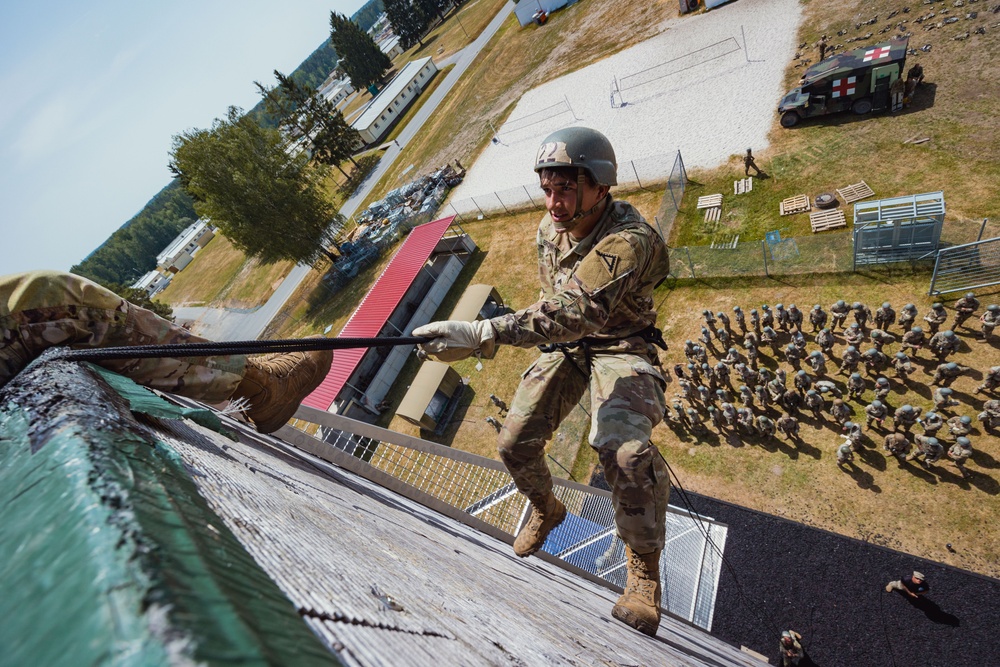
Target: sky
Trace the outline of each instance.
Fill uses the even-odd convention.
[[[294,0],[290,2],[251,0],[175,0],[169,2],[33,0],[7,0],[0,4],[0,123],[0,275],[36,269],[67,270],[87,256],[171,180],[167,165],[173,136],[191,128],[206,128],[232,104],[249,110],[260,100],[252,82],[273,83],[273,69],[289,73],[329,36],[329,12],[354,13],[366,0]]]

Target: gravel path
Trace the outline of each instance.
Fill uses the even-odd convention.
[[[614,145],[620,162],[670,154],[680,148],[687,167],[713,167],[749,147],[763,153],[783,89],[782,74],[793,56],[801,9],[798,0],[741,0],[698,15],[671,20],[663,34],[525,93],[504,125],[497,128],[499,142],[488,146],[469,170],[463,183],[452,194],[453,201],[532,183],[531,167],[540,140],[557,128],[574,125],[590,126],[605,133]],[[617,78],[624,106],[610,107],[611,82]],[[742,27],[746,34],[746,53],[742,48]],[[673,160],[662,161],[668,170]]]

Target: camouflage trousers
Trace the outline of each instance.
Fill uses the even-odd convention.
[[[78,349],[117,346],[206,342],[205,340],[147,310],[131,304],[112,292],[84,278],[72,274],[50,271],[37,271],[0,277],[0,388],[8,382],[44,351],[55,346],[70,346]],[[234,355],[217,357],[163,358],[100,361],[100,365],[123,375],[144,386],[209,402],[218,402],[229,398],[242,379],[246,362],[245,356]]]
[[[597,451],[612,493],[618,536],[637,553],[642,555],[663,549],[665,538],[665,515],[669,492],[667,468],[658,451],[649,439],[653,428],[663,417],[665,410],[662,375],[646,356],[631,354],[594,354],[589,367],[583,353],[574,353],[572,362],[561,351],[543,354],[523,375],[498,438],[499,452],[517,487],[538,507],[552,490],[552,479],[545,461],[545,445],[563,420],[577,404],[589,386],[591,401],[590,445]]]

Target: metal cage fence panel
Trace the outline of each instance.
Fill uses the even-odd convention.
[[[500,463],[328,413],[301,407],[296,416],[299,425],[310,423],[321,425],[320,436],[329,448],[354,461],[359,461],[440,502],[477,518],[510,535],[515,535],[529,515],[530,507],[525,497],[518,492],[510,476]],[[667,543],[661,561],[665,608],[676,615],[694,622],[711,620],[721,561],[705,555],[723,549],[726,529],[721,525],[670,506],[667,515]],[[626,571],[624,546],[616,534],[613,503],[607,492],[556,478],[553,491],[571,513],[551,534],[542,549],[567,563],[623,587]],[[312,448],[320,441],[308,438]]]
[[[687,71],[736,52],[742,51],[742,47],[733,36],[720,41],[667,60],[652,66],[618,78],[616,90],[619,94],[632,90],[661,79]]]
[[[930,285],[929,294],[933,295],[979,289],[1000,284],[1000,238],[994,238],[941,249],[937,254],[935,266]]]

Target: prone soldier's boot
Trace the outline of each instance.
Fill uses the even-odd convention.
[[[647,635],[655,636],[661,618],[660,605],[661,598],[660,571],[659,565],[661,550],[645,555],[636,554],[630,547],[626,546],[627,572],[627,580],[624,594],[619,599],[612,610],[613,617]]]
[[[293,416],[302,400],[312,392],[325,378],[331,367],[333,355],[331,350],[296,352],[274,355],[269,358],[248,358],[243,379],[235,391],[232,398],[243,398],[249,405],[245,412],[260,433],[270,433],[279,429]]]
[[[532,512],[528,521],[518,533],[513,546],[516,555],[523,558],[532,555],[542,547],[549,533],[566,518],[566,508],[550,490],[548,497],[538,504],[533,503]]]

